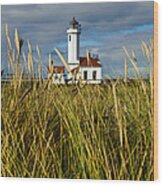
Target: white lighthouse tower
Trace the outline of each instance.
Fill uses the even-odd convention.
[[[80,62],[80,58],[79,54],[80,50],[80,40],[81,26],[75,18],[74,16],[73,19],[69,22],[70,26],[67,31],[68,37],[68,63],[71,69],[73,69],[78,66]]]
[[[64,66],[49,66],[49,77],[53,79],[54,84],[64,84],[81,83],[81,82],[85,84],[101,84],[102,82],[102,65],[99,58],[97,56],[93,56],[88,52],[87,51],[87,56],[83,57],[80,56],[80,40],[81,26],[75,18],[74,16],[73,18],[69,24],[69,28],[67,29],[68,39],[68,57],[67,64],[64,59],[64,58],[58,50],[55,50],[61,59],[62,63],[63,62]]]

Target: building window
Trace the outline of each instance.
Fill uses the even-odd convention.
[[[95,71],[93,71],[93,80],[97,80],[96,79],[97,72]]]
[[[87,71],[84,71],[84,80],[87,80]]]
[[[71,35],[69,35],[69,41],[71,41]]]
[[[77,79],[77,75],[75,73],[74,78],[75,82]]]
[[[58,75],[56,73],[55,75],[55,80],[59,79],[58,78]]]

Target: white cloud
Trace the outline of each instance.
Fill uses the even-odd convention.
[[[6,48],[5,33],[5,22],[9,23],[11,32],[13,33],[14,27],[18,27],[19,32],[22,37],[31,41],[33,45],[39,44],[43,54],[46,55],[53,50],[54,47],[59,47],[63,52],[66,57],[67,43],[67,38],[66,31],[70,19],[75,15],[82,25],[81,46],[81,54],[84,55],[87,47],[92,50],[92,53],[98,53],[103,64],[105,74],[110,73],[111,68],[119,72],[123,70],[123,65],[122,65],[124,54],[122,50],[123,44],[129,48],[135,49],[138,56],[141,60],[141,55],[139,51],[141,40],[149,41],[149,38],[153,36],[153,32],[152,28],[153,22],[153,2],[130,2],[126,3],[104,3],[70,4],[26,5],[2,5],[2,57],[4,57]],[[143,62],[141,61],[141,66],[143,66]]]

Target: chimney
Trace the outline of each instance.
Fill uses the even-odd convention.
[[[89,50],[87,48],[86,52],[87,58],[87,65],[89,66],[90,65],[90,61],[91,55]]]

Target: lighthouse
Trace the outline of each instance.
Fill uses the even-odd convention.
[[[61,60],[64,65],[65,66],[55,66],[48,68],[49,70],[49,77],[53,76],[52,77],[54,84],[68,84],[77,83],[81,82],[85,84],[101,84],[102,82],[102,65],[98,56],[94,55],[92,56],[90,52],[87,49],[86,56],[81,57],[80,54],[80,42],[81,26],[74,16],[73,18],[69,23],[69,28],[67,29],[68,45],[68,57],[67,62],[64,58],[59,51],[55,49]]]
[[[80,61],[80,40],[81,26],[75,18],[74,16],[73,18],[69,23],[69,27],[67,31],[68,39],[68,63],[70,67],[70,69],[73,69],[79,65]]]

